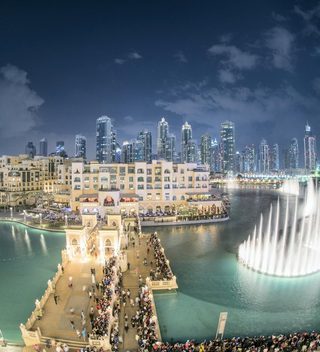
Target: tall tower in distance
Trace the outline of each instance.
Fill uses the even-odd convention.
[[[109,163],[113,162],[113,146],[115,143],[115,135],[112,124],[111,119],[107,116],[100,116],[96,121],[96,158],[99,163]]]
[[[304,146],[304,155],[305,171],[310,172],[316,168],[316,137],[312,134],[310,125],[307,123],[305,127]]]
[[[39,155],[42,156],[47,156],[48,154],[48,143],[46,138],[42,138],[40,141],[39,146]]]
[[[259,146],[259,172],[265,174],[265,173],[269,173],[270,169],[270,150],[269,145],[268,145],[266,140],[264,139],[262,139]]]
[[[142,142],[143,148],[143,158],[142,160],[147,162],[151,162],[152,158],[152,136],[151,132],[145,129],[143,131],[139,132],[137,139]]]
[[[166,159],[166,147],[169,134],[169,127],[168,123],[163,116],[159,122],[158,121],[157,134],[157,153],[158,159]]]
[[[83,158],[86,159],[86,137],[80,134],[77,134],[75,137],[75,157],[79,158]]]
[[[190,151],[192,154],[192,149],[189,144],[192,139],[192,129],[191,125],[187,122],[186,122],[182,125],[181,134],[181,161],[184,162],[191,162],[192,156],[190,155]]]
[[[223,171],[226,172],[233,172],[234,170],[235,146],[235,126],[233,122],[229,121],[224,121],[226,122],[221,123],[220,133],[221,141],[222,156],[223,164]]]

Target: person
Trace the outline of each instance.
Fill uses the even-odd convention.
[[[81,310],[81,319],[84,320],[85,318],[85,316],[83,310]]]
[[[78,338],[80,339],[81,338],[81,334],[79,330],[77,328],[76,333]]]
[[[85,341],[87,336],[86,327],[83,327],[81,334],[83,338],[84,342]]]
[[[54,294],[54,299],[56,306],[58,303],[58,296],[55,292]]]
[[[128,333],[129,327],[128,323],[129,322],[125,321],[125,324],[124,328],[126,332],[127,333]]]
[[[130,270],[130,263],[128,261],[127,266],[127,270]]]
[[[61,268],[62,274],[64,274],[64,267],[62,265]]]
[[[71,289],[73,285],[73,280],[72,276],[69,276],[69,280],[68,285]]]
[[[70,320],[70,323],[73,330],[75,330],[75,324],[73,320]]]

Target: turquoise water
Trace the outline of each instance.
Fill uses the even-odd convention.
[[[62,233],[55,233],[37,230],[28,228],[20,224],[0,222],[0,313],[0,328],[6,340],[13,341],[21,341],[19,324],[25,322],[34,308],[34,303],[36,298],[40,298],[47,286],[48,279],[52,277],[57,269],[57,265],[61,260],[61,251],[65,246],[65,235]]]
[[[262,335],[274,333],[283,333],[301,330],[320,329],[320,274],[315,274],[307,277],[290,279],[267,276],[254,272],[238,264],[236,256],[238,245],[245,239],[252,230],[259,216],[260,212],[268,210],[271,202],[276,200],[278,195],[274,192],[247,191],[230,191],[232,208],[230,221],[222,224],[170,228],[157,228],[160,237],[173,270],[178,280],[179,288],[177,294],[156,294],[155,298],[162,336],[163,340],[172,340],[194,338],[199,340],[215,336],[220,312],[225,311],[229,313],[224,336]]]

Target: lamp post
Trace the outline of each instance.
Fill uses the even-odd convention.
[[[42,225],[42,213],[40,213],[40,225]]]
[[[24,222],[26,222],[26,210],[23,210],[24,218]]]
[[[10,207],[10,214],[11,220],[13,217],[13,209],[14,208]]]
[[[65,215],[65,225],[67,228],[68,224],[68,217],[69,216]]]

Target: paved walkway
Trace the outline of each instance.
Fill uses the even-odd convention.
[[[147,255],[146,237],[141,237],[140,241],[138,240],[138,236],[131,232],[130,238],[134,238],[135,246],[133,246],[133,241],[130,241],[127,254],[130,265],[130,269],[123,274],[123,289],[130,289],[133,300],[137,297],[139,288],[139,280],[138,282],[139,275],[141,275],[145,284],[145,278],[149,275],[151,267],[149,262],[153,260],[153,252],[151,251]],[[125,307],[121,309],[120,320],[120,335],[123,339],[123,343],[120,349],[124,351],[138,351],[138,345],[135,337],[137,332],[137,328],[132,328],[131,323],[131,317],[136,314],[138,308],[137,306],[131,307],[128,299]],[[124,318],[125,312],[128,316],[129,329],[127,333],[124,330],[124,325],[125,323]],[[147,258],[148,265],[146,267],[143,263],[144,258]]]
[[[56,287],[56,293],[58,296],[58,301],[55,305],[54,296],[52,293],[44,307],[43,317],[34,324],[32,328],[33,330],[39,327],[43,336],[68,340],[80,341],[75,331],[71,325],[70,320],[74,321],[75,325],[75,329],[82,330],[81,317],[81,311],[83,310],[86,320],[86,326],[87,332],[91,332],[89,312],[91,306],[95,308],[94,298],[89,299],[89,289],[92,289],[91,267],[96,269],[96,279],[98,283],[102,278],[102,266],[92,261],[87,262],[69,263],[65,268],[64,273],[58,281]],[[72,288],[68,287],[69,276],[73,277],[73,283]],[[69,310],[74,309],[74,314]]]

